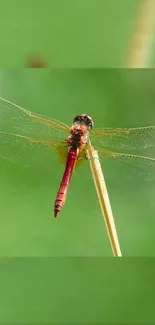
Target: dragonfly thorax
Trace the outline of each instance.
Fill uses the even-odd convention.
[[[68,141],[69,146],[73,148],[74,149],[78,149],[76,148],[82,149],[83,146],[88,142],[89,136],[89,132],[86,126],[82,125],[75,125],[71,127],[71,135],[69,136]]]

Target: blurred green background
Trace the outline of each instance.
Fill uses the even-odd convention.
[[[121,67],[128,52],[128,46],[130,46],[130,40],[133,34],[133,22],[137,19],[137,15],[141,2],[140,0],[132,0],[128,1],[120,0],[80,0],[76,1],[68,0],[45,0],[43,1],[31,0],[24,1],[16,0],[12,1],[8,0],[1,0],[0,21],[0,42],[1,46],[0,57],[0,67],[25,67],[28,63],[28,57],[36,53],[45,61],[48,67],[86,68],[95,67]]]
[[[42,258],[0,258],[0,323],[3,324],[119,324],[154,324],[155,315],[154,308],[154,274],[155,260],[150,258],[117,259],[107,258]]]
[[[0,160],[0,226],[0,256],[113,256],[98,202],[89,166],[87,162],[74,173],[66,202],[58,220],[53,219],[53,206],[62,175],[64,167],[55,160],[51,166],[51,170],[49,174],[40,169],[33,170],[13,165],[6,161]],[[0,70],[0,96],[12,101],[25,108],[60,120],[71,126],[73,117],[77,114],[86,113],[93,117],[96,127],[131,127],[151,125],[155,125],[155,111],[154,107],[155,97],[154,87],[155,81],[155,70],[124,70],[118,69],[104,70],[74,70],[25,69],[21,70]],[[117,177],[111,180],[106,179],[123,256],[154,256],[155,246],[155,219],[154,215],[155,209],[154,195],[155,187],[155,181],[145,182],[134,181],[130,183],[126,182],[122,183]],[[155,148],[146,153],[153,157],[155,156]]]
[[[21,166],[12,165],[7,161],[0,160],[0,318],[1,324],[73,324],[77,323],[114,324],[154,324],[154,258],[111,259],[101,257],[112,256],[111,250],[90,172],[89,164],[86,163],[74,173],[67,200],[58,220],[53,219],[53,206],[63,171],[63,166],[54,160],[49,174],[40,169],[25,169]],[[46,66],[54,68],[82,68],[121,67],[126,60],[135,28],[135,24],[141,4],[141,0],[91,0],[75,1],[69,0],[19,1],[1,0],[0,13],[0,67],[26,67],[37,54]],[[0,95],[30,110],[56,118],[70,125],[75,114],[86,112],[93,117],[96,127],[132,127],[155,124],[154,95],[155,74],[153,70],[62,70],[32,70],[0,70]],[[108,188],[123,256],[154,256],[155,246],[155,220],[154,216],[155,206],[154,198],[155,182],[145,182],[121,183],[117,177],[116,180],[107,180]],[[155,152],[152,148],[149,154],[155,157]],[[28,257],[32,258],[10,258],[14,256]],[[152,66],[155,57],[151,54]]]

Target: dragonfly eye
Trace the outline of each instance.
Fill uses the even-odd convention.
[[[74,124],[81,124],[86,126],[88,130],[89,129],[92,129],[94,125],[94,123],[91,117],[85,114],[80,114],[82,115],[78,115],[74,118],[73,123]]]

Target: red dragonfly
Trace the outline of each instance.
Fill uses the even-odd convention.
[[[54,210],[54,217],[57,217],[65,202],[72,174],[74,169],[80,162],[88,159],[89,136],[93,146],[98,152],[100,160],[104,170],[108,169],[116,175],[118,170],[122,179],[127,175],[130,180],[131,174],[135,176],[141,176],[146,179],[151,179],[155,178],[155,159],[128,153],[120,153],[108,149],[127,150],[137,150],[155,147],[155,126],[132,128],[113,129],[105,128],[93,129],[94,124],[92,118],[85,114],[77,115],[73,120],[72,126],[70,127],[63,123],[51,118],[31,112],[7,100],[0,98],[0,154],[1,158],[6,159],[18,164],[22,164],[26,166],[32,163],[46,167],[48,161],[52,169],[52,160],[56,153],[59,159],[64,162],[66,166],[57,196],[55,201]]]

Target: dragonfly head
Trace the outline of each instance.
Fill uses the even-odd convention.
[[[83,125],[84,125],[86,126],[88,130],[92,129],[94,125],[94,123],[91,117],[85,114],[80,114],[82,115],[78,115],[74,118],[73,123],[73,124],[80,125],[78,124]]]

